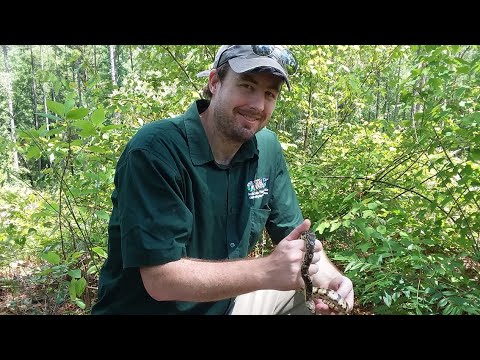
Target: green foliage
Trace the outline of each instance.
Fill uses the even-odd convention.
[[[65,104],[52,101],[47,102],[48,109],[53,112],[56,120],[48,130],[43,126],[38,130],[30,129],[19,132],[19,141],[25,144],[21,151],[27,159],[35,160],[42,157],[50,160],[49,166],[43,170],[43,176],[38,184],[51,190],[51,195],[32,217],[38,222],[54,222],[53,230],[49,237],[40,242],[44,249],[41,256],[49,265],[40,275],[49,275],[48,281],[59,284],[59,302],[65,293],[65,279],[69,278],[68,292],[71,301],[83,309],[87,306],[80,298],[85,289],[86,275],[91,279],[97,275],[103,255],[97,248],[106,246],[106,228],[110,206],[109,200],[113,185],[113,179],[115,163],[121,148],[124,146],[123,133],[119,131],[123,126],[111,124],[105,117],[105,109],[101,107],[92,110],[74,107],[73,98],[67,97]],[[83,276],[72,276],[72,267],[82,267]],[[78,254],[82,254],[82,263],[78,263]]]
[[[468,64],[473,67],[473,63],[463,61],[460,74],[455,73],[459,68],[454,66],[446,67],[445,63],[456,65],[443,55],[448,48],[443,47],[441,52],[437,47],[429,55],[418,57],[422,63],[427,59],[430,78],[436,78],[435,71],[441,72],[443,81],[452,83],[440,93],[433,80],[422,91],[422,112],[415,113],[413,118],[400,122],[370,121],[354,122],[356,111],[351,111],[341,126],[324,125],[328,136],[309,133],[314,156],[309,157],[309,148],[287,147],[287,153],[294,182],[305,216],[313,220],[313,228],[324,241],[333,258],[354,281],[359,304],[368,305],[377,313],[417,314],[421,313],[474,314],[479,312],[479,294],[474,276],[468,272],[460,259],[470,256],[478,259],[478,238],[480,225],[478,221],[478,163],[475,156],[479,139],[476,118],[478,111],[478,91],[464,83]],[[423,64],[398,91],[415,85],[424,75]],[[415,106],[416,97],[406,96],[402,99],[411,107]],[[363,90],[356,88],[357,105]],[[296,143],[287,137],[284,143]],[[468,126],[470,131],[463,131],[462,126]],[[405,52],[393,53],[404,57]],[[446,103],[442,106],[437,103],[441,100]],[[459,94],[462,100],[455,100]],[[452,106],[462,103],[462,107]]]
[[[49,234],[49,229],[45,224],[32,222],[31,219],[36,210],[41,206],[42,200],[32,191],[26,187],[4,185],[1,189],[0,194],[0,268],[18,259],[17,254],[22,253],[25,258],[33,256],[37,250],[36,243],[41,239]]]
[[[277,133],[282,144],[303,211],[333,260],[353,280],[358,304],[368,306],[377,314],[479,314],[478,272],[465,266],[467,259],[479,261],[480,197],[480,111],[479,107],[480,55],[478,46],[341,46],[295,45],[290,47],[300,63],[299,72],[292,77],[293,91],[283,90],[269,127]],[[55,295],[58,303],[69,301],[88,312],[99,267],[106,257],[106,239],[115,164],[125,144],[137,129],[148,122],[182,113],[193,100],[199,98],[207,79],[194,76],[212,65],[217,46],[166,45],[152,46],[116,46],[118,85],[112,85],[109,46],[43,46],[44,68],[39,67],[39,46],[33,47],[37,99],[46,94],[46,109],[38,104],[34,110],[31,102],[33,97],[30,47],[11,47],[15,118],[18,136],[16,145],[9,140],[7,111],[1,111],[0,152],[10,155],[15,146],[19,151],[22,168],[18,174],[12,171],[8,156],[0,157],[0,182],[6,185],[0,194],[0,265],[7,264],[19,256],[37,255],[42,267],[34,279],[48,287]],[[265,236],[254,252],[255,257],[265,255],[273,248]],[[0,106],[6,109],[6,93],[0,85]],[[39,126],[33,126],[36,115]]]

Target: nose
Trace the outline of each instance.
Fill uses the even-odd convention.
[[[251,96],[249,103],[251,109],[261,113],[265,110],[265,99],[264,95],[260,92],[256,91]]]

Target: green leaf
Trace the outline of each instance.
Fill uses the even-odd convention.
[[[94,134],[95,132],[95,127],[88,121],[79,119],[73,123],[73,126],[77,127],[83,130],[84,132]]]
[[[37,159],[41,156],[41,152],[38,147],[34,145],[35,146],[30,146],[30,147],[26,155],[27,159]]]
[[[105,153],[106,151],[106,149],[102,147],[94,145],[87,147],[86,150],[93,151],[91,152],[102,154],[100,153]]]
[[[42,253],[41,252],[40,257],[45,260],[51,264],[56,265],[60,263],[60,257],[57,253],[50,251],[47,253]]]
[[[63,287],[59,289],[58,290],[56,294],[55,301],[55,302],[58,306],[59,305],[63,303],[64,303],[66,295],[66,291],[64,287]]]
[[[65,113],[68,113],[72,109],[75,104],[75,100],[71,99],[68,99],[65,103]],[[68,96],[67,94],[67,98],[71,98],[73,95],[71,92]]]
[[[345,197],[342,201],[342,203],[348,202],[350,200],[358,193],[355,191],[351,193]]]
[[[326,221],[321,223],[315,228],[315,232],[319,232],[319,234],[323,234],[324,230],[330,226],[330,222]]]
[[[363,253],[367,252],[367,250],[373,246],[371,243],[367,242],[363,243],[361,243],[358,247]]]
[[[399,223],[401,220],[397,218],[393,217],[390,218],[386,220],[387,224],[392,225]]]
[[[366,219],[367,218],[374,217],[374,212],[371,210],[366,210],[362,212],[362,218]]]
[[[379,225],[378,227],[377,225],[376,231],[381,234],[382,234],[382,235],[386,233],[386,227],[383,225]]]
[[[78,297],[80,297],[83,293],[86,288],[87,283],[85,278],[82,277],[77,281],[75,285],[76,295]]]
[[[415,120],[419,120],[422,119],[424,114],[422,113],[424,112],[418,112],[414,114],[414,118]]]
[[[374,202],[370,203],[369,202],[367,206],[368,208],[369,209],[373,210],[376,209],[378,206],[378,204]]]
[[[71,119],[76,120],[81,119],[87,115],[88,115],[88,109],[84,108],[76,108],[78,109],[74,109],[68,112],[66,116],[67,119]]]
[[[53,85],[54,91],[57,95],[59,91],[59,90],[62,85],[63,84],[59,81],[56,81]],[[47,109],[48,107],[48,99],[47,101]]]
[[[107,258],[107,254],[103,248],[99,247],[93,247],[92,250],[94,252],[99,255],[99,256],[103,258]]]
[[[69,284],[69,292],[70,300],[73,301],[77,298],[76,293],[76,284],[77,280],[72,278]]]
[[[50,114],[39,112],[41,113],[35,113],[37,114],[44,117],[55,120],[56,121],[62,120],[61,119],[61,118],[57,116]]]
[[[79,269],[73,269],[75,270],[71,270],[68,272],[68,276],[69,274],[72,278],[79,279],[81,276],[81,270]]]
[[[341,223],[336,221],[334,221],[333,223],[332,221],[330,228],[330,232],[332,232],[339,228],[341,225]]]
[[[353,223],[363,232],[365,229],[365,220],[358,218],[353,221]]]
[[[52,268],[47,268],[43,270],[38,273],[37,274],[37,275],[42,276],[47,275],[53,272]]]
[[[95,212],[95,215],[99,218],[106,220],[109,220],[110,218],[110,214],[103,210],[99,210]]]
[[[384,295],[383,298],[384,302],[387,307],[390,307],[392,303],[392,298],[389,294],[385,293],[385,297]]]
[[[91,117],[92,123],[96,126],[97,126],[103,122],[105,118],[105,112],[103,108],[98,108],[92,113]]]
[[[98,270],[99,272],[99,267],[94,265],[90,267],[87,271],[87,275],[97,274]]]
[[[46,101],[47,105],[47,109],[53,112],[62,117],[64,116],[65,112],[65,108],[63,104],[54,101],[48,100]]]
[[[110,125],[106,125],[103,129],[103,131],[113,130],[118,129],[122,129],[124,126],[120,124],[112,124]]]
[[[473,147],[470,151],[470,158],[475,162],[480,162],[480,149],[473,149]]]
[[[86,306],[85,303],[81,300],[79,299],[75,299],[74,302],[77,306],[83,310],[87,307]]]

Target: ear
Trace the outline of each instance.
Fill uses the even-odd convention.
[[[209,75],[209,88],[212,94],[215,94],[216,92],[217,87],[220,82],[220,80],[217,74],[217,69],[212,69]]]

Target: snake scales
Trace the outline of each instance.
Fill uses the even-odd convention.
[[[304,294],[305,292],[305,299],[307,307],[314,315],[316,313],[314,299],[320,299],[333,310],[341,314],[348,314],[349,310],[348,304],[346,302],[335,290],[318,287],[314,287],[312,280],[308,272],[308,270],[313,258],[316,237],[311,231],[306,231],[301,234],[300,238],[305,241],[305,254],[301,268],[301,275],[305,283]]]

